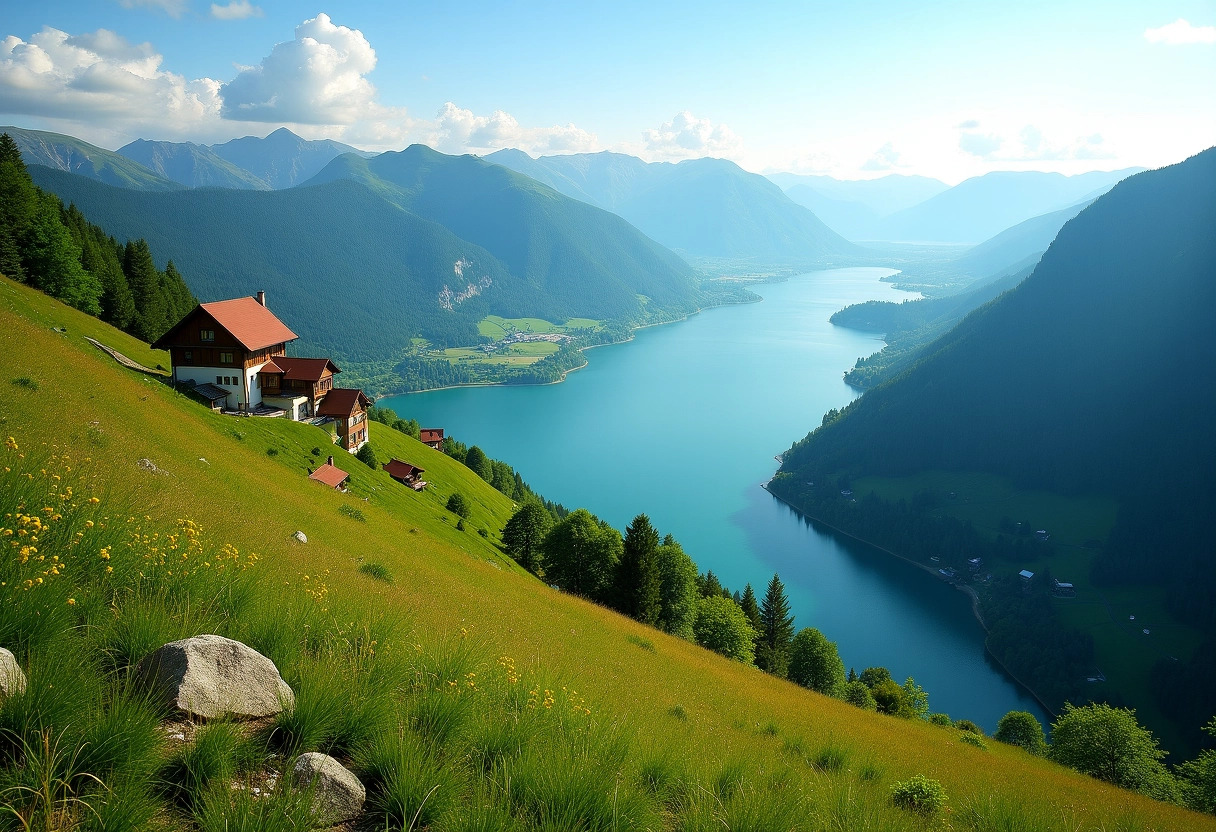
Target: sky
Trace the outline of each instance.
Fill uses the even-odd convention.
[[[950,183],[995,170],[1045,170],[1065,173],[1172,164],[1216,143],[1216,0],[997,2],[970,0],[748,2],[597,0],[550,2],[276,2],[272,0],[46,0],[37,4],[0,0],[0,124],[67,133],[113,150],[136,138],[213,143],[287,127],[307,138],[335,138],[367,150],[391,150],[419,141],[447,153],[480,153],[513,146],[534,155],[613,150],[660,162],[708,156],[732,159],[747,170],[872,178],[894,173],[932,176]]]

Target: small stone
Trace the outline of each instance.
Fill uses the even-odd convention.
[[[240,642],[217,635],[201,635],[167,644],[140,660],[135,669],[136,680],[169,706],[193,716],[212,718],[227,715],[239,717],[261,717],[273,715],[294,704],[294,695],[271,660]]]
[[[13,653],[4,648],[0,648],[0,700],[16,694],[24,693],[27,685],[26,676],[19,666]]]
[[[293,535],[294,539],[295,539],[301,543],[308,543],[307,537],[304,532],[297,530]]]
[[[328,827],[353,818],[360,814],[366,797],[366,789],[356,776],[333,757],[317,752],[308,752],[299,757],[293,769],[293,781],[297,787],[313,789],[313,806],[314,824],[318,827]]]

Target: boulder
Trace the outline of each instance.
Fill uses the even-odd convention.
[[[0,700],[16,694],[25,693],[27,681],[25,675],[18,664],[13,653],[4,648],[0,648]]]
[[[212,718],[228,715],[239,717],[261,717],[273,715],[294,704],[294,693],[284,681],[272,661],[241,642],[216,635],[200,635],[167,644],[141,659],[135,670],[135,679],[151,691],[158,701],[195,717]]]
[[[293,782],[298,787],[312,790],[312,810],[315,824],[319,827],[329,827],[360,815],[366,796],[366,789],[357,777],[334,758],[323,753],[307,752],[298,758],[293,770]]]
[[[296,531],[293,535],[294,539],[301,543],[307,543],[308,541],[307,537],[303,531]]]

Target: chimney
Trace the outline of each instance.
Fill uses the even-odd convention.
[[[256,299],[259,304],[265,307],[266,305],[266,297],[264,291],[258,291],[256,294]]]
[[[333,466],[334,462],[334,458],[331,454],[331,456],[329,456],[327,461],[329,465]]]

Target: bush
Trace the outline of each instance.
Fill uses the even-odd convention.
[[[877,703],[869,688],[860,679],[845,683],[842,689],[841,698],[846,702],[867,711],[876,711]]]
[[[462,518],[468,518],[471,512],[471,508],[468,500],[464,495],[459,492],[455,492],[449,498],[446,504],[446,509]]]
[[[975,734],[982,737],[984,734],[983,730],[975,723],[967,719],[963,719],[955,722],[954,726],[961,731]]]
[[[361,565],[358,570],[362,574],[366,575],[374,579],[382,581],[388,584],[392,584],[393,580],[392,575],[386,567],[379,563],[369,562]]]
[[[952,727],[953,723],[948,714],[942,713],[934,713],[929,715],[928,720],[931,724],[943,727]]]
[[[1041,755],[1046,752],[1046,743],[1042,726],[1032,714],[1022,711],[1011,711],[1001,718],[994,736],[997,741],[1021,747],[1032,754]]]
[[[266,449],[266,454],[271,457],[276,457],[279,453],[279,449],[272,447]]]
[[[356,458],[375,471],[378,467],[378,459],[371,443],[367,442],[356,452]]]
[[[968,732],[960,732],[959,740],[964,743],[983,750],[987,750],[987,745],[980,734]]]
[[[891,786],[891,801],[897,807],[924,817],[931,817],[943,809],[947,801],[946,793],[941,783],[918,774],[905,781],[897,782]]]

